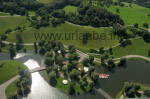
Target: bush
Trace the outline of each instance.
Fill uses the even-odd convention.
[[[148,28],[149,26],[146,22],[145,24],[144,22],[143,27]]]
[[[7,35],[3,34],[1,36],[1,40],[6,40],[7,39]]]
[[[135,28],[138,28],[138,24],[136,22],[134,25]]]
[[[11,30],[13,29],[7,29],[5,32],[5,34],[7,34],[13,31]]]

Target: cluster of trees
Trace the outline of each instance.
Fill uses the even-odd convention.
[[[112,13],[107,11],[106,9],[97,7],[90,5],[81,4],[78,9],[78,13],[80,14],[76,15],[75,13],[71,13],[67,15],[67,19],[66,20],[73,23],[81,25],[90,25],[94,27],[104,27],[113,26],[115,24],[119,24],[124,25],[124,24],[123,20],[119,17],[120,16],[116,14],[112,14]]]
[[[19,94],[19,96],[21,96],[25,97],[30,93],[30,89],[32,82],[31,75],[29,71],[30,70],[26,70],[19,67],[18,70],[20,71],[18,73],[20,76],[19,80],[15,82],[15,84],[17,88],[17,93],[13,93],[8,96],[8,99],[17,99]]]
[[[130,98],[134,98],[136,96],[134,95],[145,98],[149,98],[150,96],[150,88],[148,88],[144,89],[143,96],[142,96],[140,92],[139,94],[139,91],[141,88],[140,84],[131,82],[125,82],[123,91],[124,95]]]
[[[137,83],[130,82],[132,83],[128,82],[125,82],[124,86],[124,90],[123,90],[125,95],[129,97],[130,98],[134,98],[135,96],[135,94],[139,94],[139,92],[138,92],[140,89],[141,88],[139,84]]]
[[[35,10],[33,11],[38,10],[38,8],[43,7],[43,4],[40,3],[35,0],[5,0],[5,2],[2,0],[0,0],[0,11],[3,12],[7,12],[11,14],[12,15],[16,14],[23,15],[23,16],[27,14],[27,10]]]

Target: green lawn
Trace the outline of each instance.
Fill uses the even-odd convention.
[[[34,28],[30,28],[25,30],[22,34],[23,39],[25,43],[33,43],[35,41],[40,41],[38,40],[40,39],[36,40],[35,37],[35,33],[44,34],[48,34],[50,35],[51,33],[55,34],[53,35],[59,37],[61,35],[61,40],[64,44],[68,45],[69,44],[73,44],[78,48],[83,51],[89,51],[90,48],[97,49],[100,47],[109,47],[114,45],[118,43],[118,39],[112,40],[107,40],[110,39],[110,35],[112,30],[112,28],[93,28],[78,26],[67,23],[65,23],[53,28],[51,24],[49,27],[43,27],[38,30]],[[99,38],[98,40],[88,40],[86,44],[83,44],[81,38],[82,38],[82,34],[86,32],[93,33],[93,30],[96,33],[98,33],[100,37]],[[16,32],[13,32],[8,35],[7,41],[15,42],[16,40]],[[76,32],[78,32],[78,37],[76,37]],[[103,36],[106,36],[106,39],[104,40]],[[71,40],[68,40],[68,36],[70,39]],[[70,38],[72,38],[73,35],[73,39]],[[42,39],[45,40],[45,38]],[[48,38],[46,39],[49,40]],[[59,36],[57,36],[58,34]]]
[[[67,93],[69,92],[69,87],[71,84],[72,83],[70,82],[69,80],[67,85],[64,85],[62,82],[64,79],[60,77],[60,78],[57,79],[57,84],[56,88],[57,88]],[[83,93],[83,90],[81,89],[79,84],[76,84],[75,87],[76,93]],[[87,90],[89,90],[89,87],[86,87]]]
[[[119,14],[122,19],[124,20],[126,26],[127,25],[135,25],[133,24],[138,23],[141,28],[143,24],[144,23],[148,23],[150,26],[150,17],[147,15],[150,13],[150,9],[139,6],[135,4],[134,5],[133,3],[131,8],[126,6],[129,6],[129,3],[124,3],[125,5],[125,7],[115,6],[111,6],[108,8],[106,7],[104,8],[107,8],[108,11]],[[116,11],[117,7],[120,11],[120,13],[117,13]]]
[[[16,80],[8,86],[5,91],[6,95],[7,96],[11,94],[12,93],[13,93],[17,92],[17,88],[15,82],[18,80]]]
[[[0,20],[0,24],[1,22],[0,27],[0,34],[5,33],[5,32],[7,29],[11,29],[13,30],[18,26],[22,26],[20,27],[26,26],[24,27],[29,27],[30,23],[31,24],[26,18],[26,17],[15,16],[11,17],[12,16],[8,17],[1,17]]]
[[[1,84],[16,76],[17,74],[18,76],[18,68],[20,67],[26,69],[28,68],[21,63],[16,61],[8,60],[4,60],[6,61],[1,61],[0,64],[0,84]]]
[[[55,0],[37,0],[40,2],[45,4],[50,3],[51,3]]]
[[[65,10],[66,13],[69,14],[71,12],[73,12],[77,14],[79,13],[77,11],[78,7],[72,6],[67,6],[62,9]]]
[[[141,39],[137,39],[132,41],[132,45],[130,45],[124,48],[123,47],[119,47],[119,46],[115,48],[113,48],[113,53],[114,57],[120,57],[128,55],[140,55],[148,57],[148,50],[150,50],[150,43],[146,43],[141,37]]]
[[[9,13],[1,12],[0,12],[0,16],[10,16],[10,14]]]

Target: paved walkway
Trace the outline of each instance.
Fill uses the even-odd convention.
[[[19,77],[19,75],[18,75],[14,77],[1,85],[0,86],[0,99],[6,99],[5,90],[8,86],[9,85],[14,81],[18,79]]]

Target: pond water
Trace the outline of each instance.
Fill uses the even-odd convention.
[[[115,69],[110,72],[106,69],[102,67],[97,67],[97,72],[102,73],[107,73],[110,75],[108,79],[100,79],[100,87],[113,97],[115,98],[115,97],[119,91],[123,88],[124,82],[128,81],[131,82],[136,82],[147,85],[150,85],[150,77],[149,79],[150,71],[150,62],[146,62],[142,60],[129,60],[126,65],[126,66],[118,68]],[[42,72],[43,71],[39,72],[32,73],[32,79],[31,92],[26,99],[93,99],[105,99],[100,93],[96,92],[95,92],[94,96],[93,94],[85,94],[73,96],[70,96],[62,92],[55,88],[50,86],[46,80],[44,79],[42,74],[45,74]],[[34,54],[32,51],[25,54],[21,53],[17,54],[16,59],[16,60],[21,62],[25,64],[29,69],[38,68],[36,67],[42,66],[43,60],[43,58],[39,55]],[[5,60],[9,59],[9,54],[5,53],[0,53],[0,60]]]
[[[116,96],[121,89],[123,88],[124,84],[124,82],[131,82],[140,83],[146,85],[150,85],[150,62],[147,62],[143,60],[129,60],[125,66],[123,67],[117,68],[115,69],[110,72],[107,72],[109,71],[103,68],[97,68],[97,71],[100,73],[108,73],[110,75],[109,78],[110,79],[100,79],[100,87],[103,89],[109,94],[113,97],[117,97]]]

